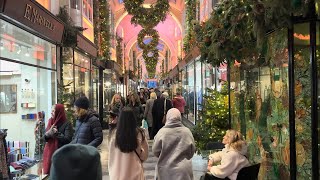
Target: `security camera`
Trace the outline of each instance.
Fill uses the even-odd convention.
[[[26,83],[30,83],[31,79],[24,79]]]

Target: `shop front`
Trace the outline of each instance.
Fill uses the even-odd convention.
[[[98,66],[94,62],[97,55],[97,47],[81,34],[77,34],[77,47],[73,48],[62,47],[62,65],[61,82],[62,80],[64,94],[67,94],[68,99],[63,101],[67,108],[67,112],[72,112],[73,103],[77,97],[85,96],[89,98],[91,107],[99,113],[98,104],[98,95],[99,97],[98,88]],[[72,118],[72,116],[69,117]]]
[[[53,15],[36,2],[28,0],[10,0],[10,1],[0,1],[0,134],[5,128],[7,132],[6,143],[9,151],[8,156],[9,163],[17,161],[23,156],[27,156],[31,158],[36,158],[36,140],[35,127],[39,111],[45,113],[45,124],[50,117],[52,105],[56,104],[57,100],[57,65],[60,60],[57,52],[58,46],[61,42],[64,28],[63,24]],[[7,176],[0,167],[0,173],[3,177]],[[33,172],[28,172],[37,174],[37,171]],[[32,169],[27,166],[26,169]]]
[[[240,63],[235,63],[230,69],[230,94],[232,127],[240,131],[244,134],[249,145],[249,158],[252,163],[261,163],[259,174],[259,179],[318,179],[319,175],[319,112],[319,66],[320,62],[319,57],[319,34],[320,24],[315,20],[310,21],[299,21],[289,30],[285,29],[279,30],[268,35],[267,42],[268,49],[265,54],[258,58],[248,58]]]

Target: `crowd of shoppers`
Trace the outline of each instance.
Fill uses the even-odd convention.
[[[159,159],[155,168],[157,180],[165,180],[169,179],[184,180],[193,179],[192,163],[191,159],[196,151],[194,139],[191,131],[182,124],[182,117],[186,103],[180,92],[176,93],[175,97],[170,100],[168,92],[163,92],[158,98],[156,90],[150,90],[150,94],[145,89],[140,89],[140,93],[131,93],[127,98],[127,104],[125,104],[120,94],[115,94],[107,108],[109,119],[108,159],[109,175],[111,179],[122,180],[144,180],[143,162],[147,160],[148,156],[148,139],[153,140],[152,153]],[[66,117],[64,105],[58,104],[53,106],[51,115],[44,133],[43,137],[37,140],[37,142],[46,142],[43,151],[43,174],[50,174],[50,179],[102,179],[100,156],[96,148],[102,143],[103,139],[102,128],[97,114],[89,108],[90,103],[88,98],[83,96],[78,98],[74,103],[74,108],[76,120],[75,131],[73,129],[70,121]],[[239,171],[244,167],[248,166],[249,163],[246,157],[247,147],[246,143],[242,135],[238,132],[234,130],[228,130],[222,141],[226,147],[221,151],[210,155],[208,163],[208,172],[200,178],[203,179],[228,179],[235,180]],[[40,115],[35,130],[35,135],[40,133],[42,127],[40,126],[44,121]],[[140,128],[142,120],[146,121],[148,125],[147,133],[144,129]],[[149,133],[150,137],[146,137]]]

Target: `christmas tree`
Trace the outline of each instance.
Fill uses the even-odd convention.
[[[200,112],[201,121],[196,125],[192,131],[198,150],[201,154],[201,151],[206,150],[206,144],[210,142],[221,142],[224,135],[229,126],[228,115],[228,94],[227,85],[223,85],[221,91],[219,91],[207,88],[207,92],[204,96],[204,103],[202,109]]]

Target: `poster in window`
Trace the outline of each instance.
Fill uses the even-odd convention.
[[[17,113],[17,85],[0,85],[0,113]]]

